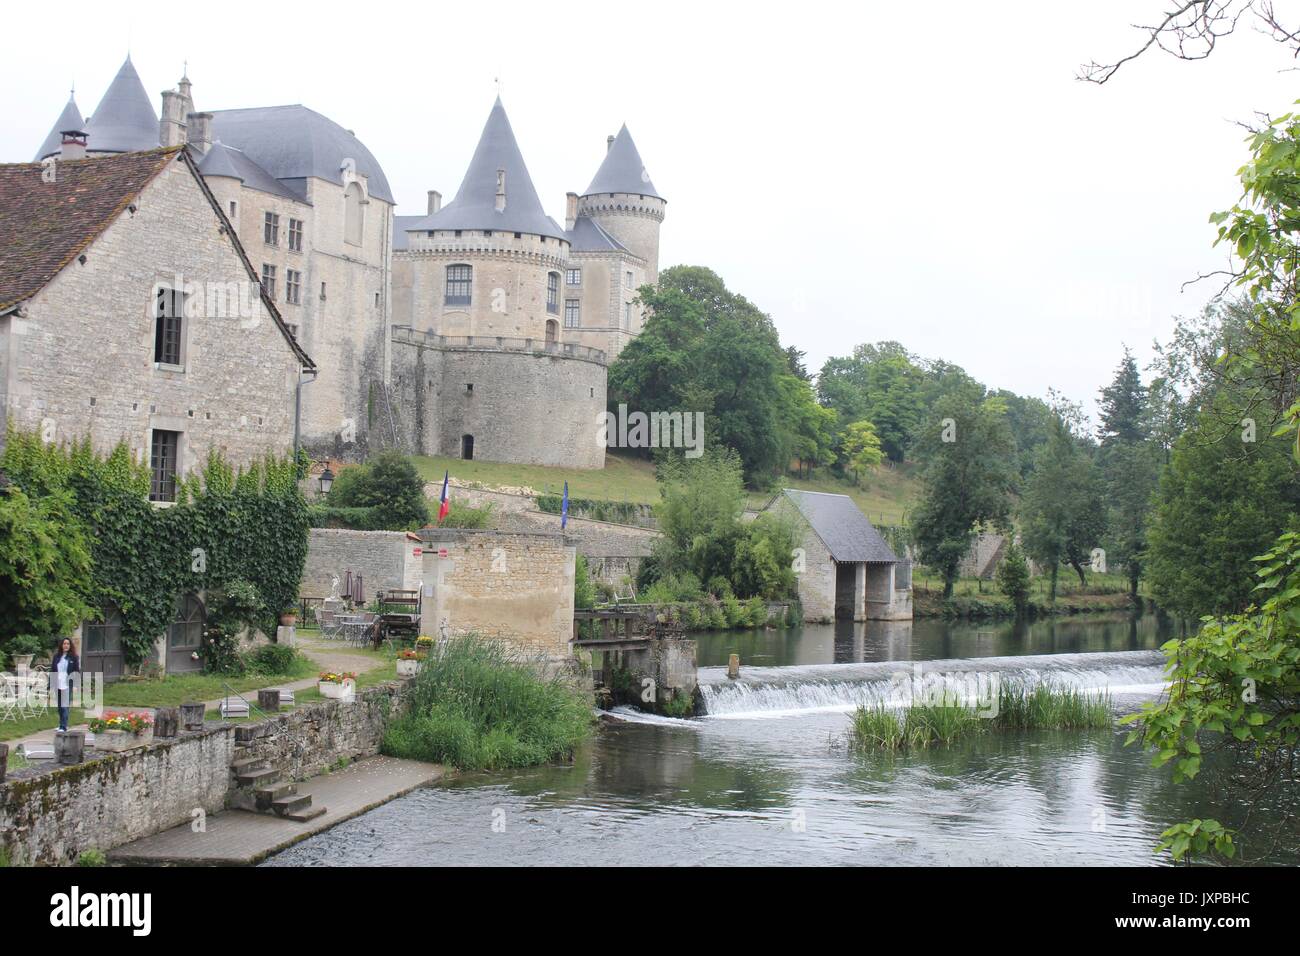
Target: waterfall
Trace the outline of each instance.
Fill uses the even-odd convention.
[[[864,704],[905,705],[909,694],[936,687],[970,704],[1001,684],[1031,686],[1044,682],[1081,691],[1155,695],[1164,687],[1164,655],[1157,651],[1130,651],[921,661],[907,661],[779,667],[743,667],[739,679],[728,679],[724,668],[702,668],[698,674],[706,713],[716,718],[777,716],[814,711],[848,711]]]

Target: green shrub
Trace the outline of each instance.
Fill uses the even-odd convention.
[[[285,645],[270,643],[256,647],[245,656],[245,663],[248,670],[254,673],[269,676],[289,675],[298,670],[298,662],[305,659],[295,648]]]
[[[406,456],[394,450],[388,450],[371,457],[365,464],[341,469],[329,494],[329,508],[334,509],[372,509],[367,516],[380,526],[366,530],[415,530],[426,524],[429,519],[428,502],[424,493],[424,483],[414,466]]]
[[[449,512],[447,516],[438,526],[445,528],[470,529],[484,529],[490,527],[494,507],[493,503],[489,502],[481,507],[474,507],[462,504],[456,504]]]
[[[78,856],[77,863],[78,867],[102,867],[107,866],[107,858],[103,851],[94,848],[85,850]]]
[[[727,628],[734,628],[747,621],[747,611],[741,601],[733,596],[728,596],[722,599],[722,606],[725,622]]]
[[[756,596],[751,598],[746,602],[745,607],[748,625],[753,628],[762,628],[768,623],[768,611],[766,603],[761,597]]]
[[[534,765],[569,757],[592,732],[591,702],[557,679],[541,678],[530,664],[499,643],[471,635],[451,639],[439,654],[429,659],[410,684],[408,713],[391,723],[384,737],[383,752],[392,756],[449,764],[461,769],[496,769]]]

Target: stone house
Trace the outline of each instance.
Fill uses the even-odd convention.
[[[175,500],[178,482],[216,450],[235,466],[292,450],[295,424],[295,390],[301,372],[315,366],[290,332],[188,150],[178,147],[84,158],[84,136],[69,135],[57,155],[42,163],[0,165],[0,388],[0,425],[38,431],[47,442],[89,439],[103,453],[123,442],[152,473],[150,498],[162,507]],[[177,595],[177,617],[159,651],[159,662],[174,670],[193,669],[203,622],[202,595]],[[85,667],[113,677],[121,675],[120,616],[106,607],[103,620],[83,627]]]
[[[359,457],[370,444],[391,445],[397,435],[389,388],[390,289],[394,198],[379,162],[351,131],[301,104],[198,112],[188,76],[161,94],[161,115],[156,112],[129,55],[91,116],[83,122],[75,100],[70,100],[36,155],[37,162],[58,153],[63,130],[85,130],[88,156],[103,156],[185,145],[291,332],[316,362],[301,391],[301,443],[314,454]]]
[[[793,520],[799,534],[801,553],[796,555],[799,597],[805,622],[847,618],[855,621],[912,619],[910,565],[900,559],[849,496],[784,489],[773,498],[764,511]]]

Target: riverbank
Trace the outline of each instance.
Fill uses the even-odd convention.
[[[941,590],[916,589],[913,593],[913,618],[970,619],[1014,619],[1016,615],[1015,607],[1009,599],[994,591],[995,585],[989,584],[989,592],[982,594],[960,594],[944,600]],[[1135,601],[1128,593],[1106,592],[1099,593],[1078,592],[1058,594],[1055,603],[1036,599],[1029,602],[1028,616],[1033,619],[1057,616],[1122,611],[1140,612],[1154,609],[1149,600],[1139,596]]]

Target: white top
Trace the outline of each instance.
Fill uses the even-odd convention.
[[[57,666],[57,689],[65,692],[68,688],[68,660],[66,656],[60,656]]]

